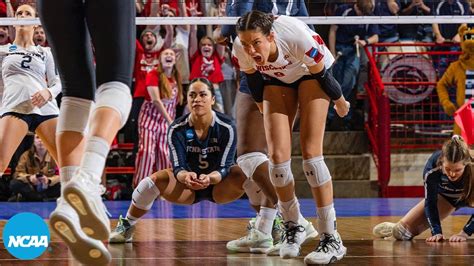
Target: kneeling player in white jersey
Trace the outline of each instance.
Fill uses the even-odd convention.
[[[2,66],[2,74],[3,94],[0,112],[1,116],[0,123],[0,178],[8,165],[12,156],[19,145],[28,132],[35,132],[41,139],[52,156],[57,160],[57,155],[55,141],[55,133],[59,110],[55,98],[61,91],[61,85],[50,49],[35,45],[33,41],[34,26],[19,25],[14,27],[16,33],[14,43],[0,46],[0,58]],[[15,14],[15,18],[34,18],[36,13],[33,7],[29,5],[20,5]]]
[[[325,122],[329,105],[329,98],[334,101],[336,110],[341,117],[348,113],[349,105],[342,95],[340,86],[332,76],[329,69],[335,61],[319,35],[298,19],[285,16],[274,18],[270,15],[257,11],[253,11],[241,17],[237,23],[237,32],[239,37],[234,44],[234,53],[242,70],[246,74],[253,97],[263,112],[265,129],[270,159],[270,178],[277,192],[280,210],[285,222],[285,239],[280,250],[280,255],[283,259],[299,256],[300,246],[306,235],[304,227],[299,224],[299,205],[295,197],[293,176],[291,172],[291,133],[292,125],[298,106],[300,107],[301,121],[301,142],[303,158],[303,168],[318,207],[318,224],[321,240],[317,249],[305,257],[305,262],[311,264],[324,264],[342,258],[347,252],[336,230],[331,176],[324,161],[322,148]]]

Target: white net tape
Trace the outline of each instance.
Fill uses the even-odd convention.
[[[350,16],[346,17],[336,16],[313,16],[309,17],[297,17],[308,24],[322,25],[343,24],[430,24],[434,23],[443,24],[449,24],[474,23],[474,16]],[[238,18],[236,17],[136,17],[136,25],[184,25],[188,24],[207,25],[231,25],[235,24]],[[40,24],[39,19],[27,19],[5,18],[0,18],[0,26],[11,25],[36,25]]]

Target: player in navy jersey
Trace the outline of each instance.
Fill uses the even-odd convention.
[[[16,25],[15,30],[15,39],[12,44],[0,45],[0,52],[1,71],[0,100],[0,178],[8,165],[12,156],[19,145],[28,132],[35,132],[41,139],[52,156],[57,160],[57,156],[55,140],[55,134],[59,111],[55,98],[61,91],[61,84],[50,49],[35,45],[33,41],[34,25]],[[34,18],[36,14],[34,8],[29,5],[20,5],[15,12],[15,18]]]
[[[376,225],[373,230],[374,235],[378,237],[388,237],[392,236],[399,240],[410,240],[430,227],[432,235],[425,240],[428,242],[434,242],[443,241],[445,237],[442,232],[441,221],[458,209],[464,207],[474,207],[474,198],[472,186],[474,185],[474,174],[472,171],[472,158],[467,145],[461,137],[455,135],[443,145],[442,150],[434,152],[427,162],[423,173],[424,177],[425,198],[408,212],[398,223],[394,223],[386,222]],[[449,242],[459,242],[466,241],[469,236],[474,232],[474,215],[472,215],[462,230],[449,238]]]
[[[112,233],[109,242],[115,243],[131,242],[136,222],[141,217],[150,209],[156,198],[160,196],[171,202],[182,204],[193,204],[203,200],[207,200],[221,204],[233,201],[241,197],[244,193],[243,185],[247,178],[240,168],[234,162],[236,143],[236,131],[232,120],[223,114],[212,110],[212,106],[215,102],[213,86],[209,81],[203,78],[197,78],[191,82],[187,95],[188,106],[190,113],[175,120],[169,127],[168,136],[171,158],[173,168],[159,171],[141,181],[133,192],[131,205],[125,218],[120,217],[118,225]]]

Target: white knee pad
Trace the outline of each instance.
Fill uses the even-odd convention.
[[[244,173],[248,178],[252,178],[253,175],[257,167],[264,163],[264,162],[268,161],[268,157],[264,154],[259,152],[253,152],[245,154],[244,154],[238,157],[237,159],[237,163]]]
[[[399,222],[394,226],[392,230],[392,234],[395,239],[400,240],[408,241],[412,239],[414,237],[412,233],[407,229]]]
[[[96,103],[95,110],[102,107],[106,107],[111,108],[115,110],[120,114],[121,120],[121,126],[125,125],[126,122],[131,109],[132,101],[131,93],[129,87],[123,83],[115,81],[111,81],[103,84],[98,87],[96,94]]]
[[[59,133],[63,132],[68,131],[78,132],[86,136],[87,131],[87,127],[89,119],[91,108],[92,110],[93,101],[85,99],[74,97],[69,97],[67,96],[62,98],[61,104],[60,115],[58,121],[56,132]]]
[[[321,186],[332,179],[327,166],[324,161],[324,156],[318,156],[310,159],[303,160],[303,170],[310,186],[314,188]]]
[[[274,164],[270,161],[269,171],[270,173],[270,180],[273,185],[277,187],[284,187],[291,183],[292,182],[294,178],[291,169],[291,160],[278,164]]]
[[[150,177],[146,177],[140,182],[133,192],[132,197],[132,201],[133,205],[134,205],[140,209],[144,210],[148,210],[152,207],[153,203],[155,200],[160,194],[160,192],[153,181]]]
[[[243,188],[248,197],[249,201],[251,205],[257,206],[261,205],[263,191],[262,193],[261,190],[256,183],[249,178],[243,183]]]

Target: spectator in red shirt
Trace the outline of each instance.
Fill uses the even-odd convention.
[[[145,98],[146,92],[146,76],[150,70],[154,69],[159,63],[159,55],[164,46],[169,47],[172,37],[172,32],[166,34],[165,41],[160,41],[160,39],[155,32],[148,29],[145,29],[142,33],[140,39],[136,41],[136,47],[134,71],[133,75],[134,79],[132,109],[130,115],[130,127],[136,131],[139,112]],[[138,141],[137,137],[139,132],[135,131],[132,135],[134,139],[135,146],[135,150],[137,149]]]
[[[198,45],[197,36],[197,29],[196,25],[191,25],[190,34],[189,52],[190,54],[191,68],[190,79],[200,78],[200,77],[208,79],[213,85],[215,90],[216,102],[215,109],[220,112],[224,112],[222,95],[219,89],[219,85],[224,79],[221,68],[225,51],[225,46],[220,44],[215,44],[213,39],[211,37],[207,36],[201,38]],[[191,5],[189,9],[190,13],[194,17],[200,14],[195,5]]]
[[[158,66],[148,73],[146,79],[146,89],[145,100],[141,108],[138,121],[139,143],[139,149],[137,155],[135,167],[134,186],[138,185],[141,180],[149,176],[154,172],[171,167],[167,137],[167,133],[168,127],[175,118],[177,104],[182,102],[183,97],[181,79],[180,73],[176,67],[176,57],[175,52],[171,49],[166,49],[161,53]]]

